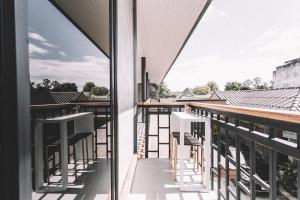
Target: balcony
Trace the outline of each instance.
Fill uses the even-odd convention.
[[[288,183],[283,181],[281,176],[292,162],[295,170],[299,171],[300,164],[298,160],[300,155],[299,134],[299,113],[267,110],[211,104],[193,103],[187,103],[192,109],[192,113],[209,118],[211,122],[211,136],[205,135],[205,128],[203,123],[191,123],[190,128],[192,134],[204,145],[205,139],[211,139],[210,145],[203,147],[211,152],[209,157],[204,158],[204,167],[208,161],[210,168],[206,169],[210,175],[209,185],[206,185],[207,192],[180,192],[178,182],[174,180],[174,175],[178,176],[178,170],[176,175],[169,162],[170,148],[170,117],[173,111],[183,111],[184,103],[156,103],[146,102],[138,104],[140,111],[140,123],[144,125],[144,133],[140,135],[140,142],[138,151],[141,158],[138,161],[130,197],[134,199],[235,199],[295,199],[299,192],[299,182]],[[192,179],[201,179],[201,174],[189,167],[189,171],[194,173],[185,176]],[[149,181],[149,185],[142,184],[145,180]],[[288,188],[287,184],[292,185],[293,189]],[[289,181],[297,179],[288,177]],[[300,175],[296,173],[297,178],[298,181]],[[201,167],[202,163],[196,163]]]

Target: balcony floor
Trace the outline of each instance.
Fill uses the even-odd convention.
[[[69,173],[69,187],[66,192],[46,193],[33,193],[33,198],[31,199],[38,200],[79,200],[83,199],[90,200],[107,200],[108,194],[110,191],[110,159],[98,159],[92,164],[91,164],[89,168],[85,170],[82,170],[76,182],[74,182],[74,176],[72,172]],[[62,177],[58,175],[51,177],[51,181],[57,181]]]
[[[212,200],[217,199],[214,192],[205,193],[193,192],[180,192],[178,183],[174,179],[174,171],[170,169],[169,159],[154,159],[149,158],[147,159],[139,159],[137,164],[133,181],[130,193],[127,200]],[[197,181],[201,175],[195,174],[191,178]]]

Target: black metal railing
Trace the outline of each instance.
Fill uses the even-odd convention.
[[[279,183],[278,166],[292,161],[297,163],[296,171],[300,171],[300,142],[299,138],[300,130],[300,115],[293,113],[274,112],[245,108],[243,109],[225,106],[190,104],[194,112],[207,117],[211,119],[212,138],[211,147],[211,178],[212,190],[217,182],[217,187],[218,199],[256,199],[257,195],[272,199],[287,199],[294,198],[291,194],[287,198],[286,193],[292,193],[291,191],[286,192],[285,188],[287,183]],[[297,181],[294,186],[296,190],[295,198],[300,198],[300,173],[295,174]],[[286,131],[290,134],[295,134],[296,140],[292,141],[282,136]],[[217,181],[213,180],[217,177]],[[286,177],[291,179],[293,177]]]
[[[146,104],[148,103],[138,104],[138,108],[143,111],[138,112],[145,116],[141,118],[145,120],[141,121],[145,124],[145,158],[160,158],[162,155],[167,154],[167,157],[170,157],[170,116],[173,111],[180,111],[184,108],[184,104],[180,103],[152,103]],[[164,123],[162,122],[161,118],[165,118]],[[156,128],[155,126],[149,127],[154,124],[156,124]],[[154,131],[152,132],[149,131],[154,129]],[[162,147],[167,147],[165,148]]]
[[[145,158],[153,157],[160,158],[161,150],[161,145],[169,145],[171,141],[163,142],[159,141],[161,129],[167,129],[170,137],[170,116],[173,111],[180,111],[185,105],[189,105],[194,113],[210,118],[211,122],[211,158],[206,162],[211,162],[211,185],[212,189],[217,191],[218,199],[300,199],[300,173],[296,173],[300,170],[300,114],[288,112],[279,112],[249,108],[243,108],[231,106],[197,103],[187,103],[183,104],[173,103],[145,103],[138,103],[139,109],[144,109],[145,117]],[[191,123],[191,132],[198,137],[203,144],[206,138],[204,123]],[[163,115],[168,116],[168,126],[160,126],[160,120]],[[150,127],[157,123],[153,132],[149,133]],[[155,141],[151,138],[157,138]]]

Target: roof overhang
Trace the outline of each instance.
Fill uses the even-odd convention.
[[[191,0],[187,1],[179,0],[137,0],[137,42],[138,40],[137,53],[138,57],[146,57],[146,70],[149,74],[151,82],[158,83],[162,81],[174,63],[184,47],[212,0]]]
[[[158,83],[162,81],[174,63],[211,2],[211,0],[191,0],[187,1],[179,0],[137,0],[137,58],[146,57],[146,70],[149,74],[152,83]],[[64,15],[96,45],[105,55],[109,57],[109,0],[91,0],[87,1],[77,0],[50,0]],[[137,67],[138,74],[141,67]]]
[[[75,25],[86,37],[108,57],[109,57],[109,0],[90,0],[86,1],[80,0],[49,0],[65,17],[69,19],[69,21]]]

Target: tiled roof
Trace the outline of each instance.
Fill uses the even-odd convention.
[[[179,94],[176,98],[179,99],[183,97],[193,97],[194,96],[192,92],[191,92],[189,88],[186,88],[183,92]]]
[[[227,100],[227,104],[232,105],[250,107],[269,109],[280,110],[296,111],[300,111],[300,88],[283,88],[285,89],[263,90],[259,90],[237,91],[217,91],[212,95],[217,95],[221,99]]]
[[[51,92],[51,96],[54,98],[57,103],[68,103],[77,102],[81,100],[81,98],[86,98],[86,100],[88,100],[86,96],[81,92]]]
[[[55,99],[51,96],[50,92],[31,92],[31,105],[35,105],[50,104],[56,104],[56,103]]]
[[[31,105],[53,104],[70,103],[84,101],[88,101],[88,98],[81,92],[49,92],[45,91],[47,92],[33,92],[31,96]]]
[[[242,100],[247,93],[246,91],[216,91],[211,95],[213,96],[214,94],[218,96],[221,100],[227,100],[230,105],[239,105]]]

